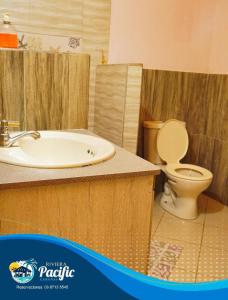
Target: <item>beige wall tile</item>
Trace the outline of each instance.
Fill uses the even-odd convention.
[[[127,85],[126,90],[125,113],[124,118],[123,147],[127,150],[133,153],[137,153],[138,135],[139,120],[140,104],[141,89],[142,75],[142,66],[129,66],[128,69]]]
[[[96,82],[95,110],[94,129],[97,134],[103,137],[120,146],[124,145],[123,144],[123,137],[124,115],[126,96],[127,70],[128,70],[127,65],[101,65],[97,67]]]
[[[138,131],[138,125],[140,106],[141,80],[142,72],[142,65],[129,65],[99,65],[97,68],[96,79],[95,102],[94,113],[95,111],[94,126],[95,132],[131,152],[136,153],[137,149]]]

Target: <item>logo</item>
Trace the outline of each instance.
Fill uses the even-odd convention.
[[[18,283],[24,284],[30,282],[33,278],[35,273],[35,269],[37,269],[37,263],[34,259],[30,259],[28,260],[12,262],[9,266],[9,269],[11,273],[13,279]]]
[[[35,274],[35,269],[37,274],[35,277],[41,281],[58,281],[62,282],[66,279],[70,279],[75,277],[75,269],[71,269],[65,262],[46,262],[45,264],[38,267],[38,264],[35,259],[25,260],[17,261],[10,263],[9,267],[13,280],[18,283],[25,284],[31,282]]]
[[[46,263],[46,265],[39,267],[38,272],[39,270],[39,277],[51,280],[55,280],[62,281],[65,279],[74,277],[75,269],[70,269],[70,267],[64,263],[60,262],[62,263],[51,263],[52,266],[49,267],[50,263]]]

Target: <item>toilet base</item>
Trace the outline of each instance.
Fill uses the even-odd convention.
[[[165,187],[165,191],[164,192],[159,194],[156,198],[159,202],[161,207],[168,212],[173,215],[183,219],[196,219],[198,216],[198,211],[197,200],[196,198],[184,197],[177,197],[172,191],[166,183]]]

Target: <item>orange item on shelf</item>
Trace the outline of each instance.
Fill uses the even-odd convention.
[[[17,34],[1,33],[0,34],[0,47],[5,48],[18,48],[18,39]]]

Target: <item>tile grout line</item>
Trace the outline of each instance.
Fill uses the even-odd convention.
[[[200,247],[199,250],[198,258],[197,263],[195,274],[195,282],[197,282],[197,278],[199,267],[200,257],[202,250],[201,252],[202,248],[203,241],[205,226],[206,219],[208,204],[208,198],[207,200],[206,205],[204,213],[205,214],[203,224],[202,234],[201,241],[199,247]]]
[[[158,228],[161,223],[161,222],[163,219],[165,215],[165,211],[164,210],[163,214],[160,219],[153,234],[152,236],[155,236],[156,233]]]

